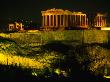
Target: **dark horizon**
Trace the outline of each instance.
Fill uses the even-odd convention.
[[[16,19],[19,18],[26,19],[30,19],[39,23],[41,23],[41,11],[53,8],[58,8],[66,10],[66,9],[72,11],[80,11],[88,13],[97,13],[95,12],[109,13],[110,11],[109,12],[110,5],[109,7],[109,2],[108,2],[105,0],[100,0],[102,1],[97,0],[93,1],[85,0],[81,1],[83,0],[73,0],[75,1],[71,0],[45,0],[46,1],[42,0],[21,0],[17,1],[13,0],[6,1],[8,0],[3,0],[3,1],[0,5],[0,9],[1,11],[0,16],[0,20],[8,20],[8,18],[12,18]]]

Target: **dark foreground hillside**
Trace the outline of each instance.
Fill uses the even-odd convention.
[[[0,63],[3,65],[0,65],[0,82],[6,81],[10,82],[11,81],[17,82],[16,81],[20,82],[21,81],[28,81],[32,82],[41,81],[48,81],[46,80],[53,81],[71,81],[75,82],[92,81],[106,81],[110,80],[108,79],[101,78],[106,74],[110,75],[110,53],[109,36],[107,36],[108,38],[102,36],[102,32],[95,32],[100,34],[96,34],[93,32],[88,34],[89,30],[88,32],[84,32],[80,31],[82,32],[65,32],[63,36],[62,32],[61,34],[55,33],[54,35],[53,31],[51,34],[47,33],[40,36],[40,34],[10,34],[8,38],[6,38],[6,35],[1,35],[5,37],[0,37]],[[26,59],[31,61],[28,61],[33,63],[26,64],[29,62],[27,62],[22,60],[17,62],[17,58],[21,59],[28,58]],[[37,62],[38,64],[34,66],[36,66],[36,70],[30,68]],[[26,65],[31,67],[29,68],[24,68],[22,67]],[[8,58],[9,58],[11,63],[7,63]],[[29,59],[35,59],[35,61],[34,62]],[[106,36],[106,33],[104,32],[103,36]],[[59,72],[57,69],[60,69],[60,74]],[[7,57],[3,59],[2,57]],[[93,37],[97,35],[97,37]],[[55,70],[57,70],[57,74],[56,72]],[[41,68],[38,67],[42,66],[41,67]],[[34,75],[31,74],[34,73]],[[101,35],[100,37],[98,36]]]
[[[66,57],[63,59],[65,60],[57,60],[54,64],[50,65],[53,67],[47,67],[50,68],[56,69],[56,67],[61,69],[61,70],[65,68],[65,69],[69,69],[72,71],[68,73],[67,77],[66,78],[63,74],[59,74],[59,75],[54,72],[50,73],[48,70],[44,73],[41,75],[37,76],[33,76],[32,73],[32,69],[26,68],[23,69],[23,68],[19,66],[7,65],[0,65],[0,80],[3,81],[15,81],[13,82],[20,81],[31,81],[29,82],[35,81],[33,82],[40,81],[72,81],[78,82],[87,81],[107,81],[110,79],[106,79],[102,78],[103,75],[104,74],[100,71],[104,69],[104,68],[99,69],[100,67],[96,69],[96,71],[92,73],[90,72],[92,71],[86,69],[89,69],[89,64],[91,67],[92,62],[94,66],[98,64],[100,65],[97,60],[96,57],[100,58],[105,57],[106,61],[106,55],[108,59],[109,53],[109,45],[103,44],[93,43],[95,44],[88,44],[73,46],[75,45],[64,44],[61,42],[57,41],[53,41],[53,42],[45,44],[46,45],[41,46],[41,48],[45,53],[45,51],[49,51],[50,52],[55,51],[62,54],[62,56]],[[94,54],[88,53],[91,52],[94,51]],[[94,70],[96,68],[92,67],[94,68],[90,67]],[[103,53],[104,51],[105,55],[100,53]],[[94,62],[92,61],[96,61],[96,63],[93,63]],[[97,73],[98,75],[94,74]],[[100,75],[101,73],[102,75]]]
[[[20,67],[18,68],[19,67],[8,66],[0,65],[0,81],[8,81],[8,82],[12,81],[16,82],[17,81],[29,81],[31,82],[35,81],[33,82],[40,81],[54,81],[52,80],[57,81],[73,81],[77,82],[90,81],[107,81],[107,80],[101,77],[92,75],[88,73],[79,71],[77,69],[77,73],[75,75],[74,73],[72,74],[68,77],[64,77],[63,75],[59,75],[59,76],[53,73],[52,75],[48,75],[48,77],[45,77],[45,75],[39,76],[38,77],[34,76],[31,75],[31,70],[27,69],[21,69]]]

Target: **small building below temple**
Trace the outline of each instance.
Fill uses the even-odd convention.
[[[24,30],[23,26],[25,26],[20,22],[16,22],[8,24],[8,31],[20,31]]]

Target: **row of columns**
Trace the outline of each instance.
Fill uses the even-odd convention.
[[[82,15],[84,14],[80,15],[73,15],[72,18],[72,23],[73,21],[72,26],[75,27],[87,27],[88,25],[88,20],[86,16],[87,15]]]
[[[95,20],[95,27],[102,27],[106,26],[106,18],[103,16],[97,16]]]
[[[43,15],[42,18],[42,25],[43,27],[47,26],[52,27],[59,27],[57,26],[67,27],[71,26],[72,27],[86,27],[88,24],[88,20],[85,14],[78,14],[80,15],[75,14],[73,15]]]
[[[42,19],[42,25],[43,27],[46,26],[54,27],[53,26],[55,27],[62,26],[60,25],[65,26],[63,25],[62,24],[62,19],[61,15],[44,15]],[[59,16],[61,17],[58,17]],[[61,20],[58,20],[59,19]],[[64,23],[63,22],[63,24],[64,24]]]

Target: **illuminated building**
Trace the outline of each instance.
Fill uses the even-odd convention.
[[[46,30],[61,30],[68,29],[83,28],[87,28],[88,26],[88,19],[86,15],[87,14],[85,14],[81,12],[72,12],[67,10],[57,9],[54,8],[49,10],[43,11],[41,11],[42,15],[42,28]]]
[[[88,19],[86,15],[87,14],[85,14],[81,12],[73,12],[72,15],[72,20],[71,20],[73,24],[72,25],[73,29],[74,27],[81,28],[88,28]]]
[[[16,31],[25,30],[23,28],[23,24],[22,23],[14,22],[16,23],[12,23],[8,25],[9,27],[9,31]]]
[[[94,27],[98,28],[102,28],[107,26],[106,20],[106,16],[107,15],[103,14],[98,13],[95,18],[94,21]]]

